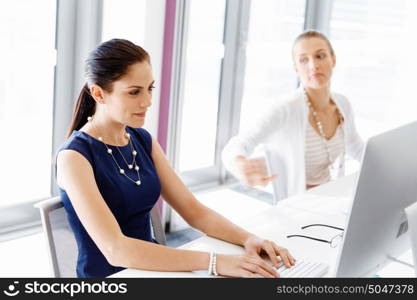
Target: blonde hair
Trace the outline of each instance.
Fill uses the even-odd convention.
[[[305,31],[299,35],[297,37],[294,41],[292,49],[292,53],[294,54],[294,49],[296,44],[300,41],[306,39],[315,38],[319,38],[325,41],[328,47],[331,54],[331,55],[335,55],[335,53],[330,41],[326,36],[326,35],[318,31],[314,30],[307,30]]]

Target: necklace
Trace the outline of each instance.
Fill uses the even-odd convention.
[[[113,146],[117,149],[126,165],[129,170],[135,169],[137,176],[137,180],[134,180],[136,179],[130,177],[125,170],[119,164],[115,158],[113,154],[113,150],[105,143],[104,144],[103,139],[100,135],[98,138],[99,142],[100,140],[106,148],[106,152],[111,156],[117,167],[121,175],[126,177],[129,180],[137,185],[141,185],[141,181],[139,171],[139,166],[136,161],[137,152],[134,147],[132,142],[130,134],[126,132],[125,135],[128,138],[131,152],[132,154],[132,162],[128,163],[118,146]],[[93,127],[92,121],[92,117],[87,117],[88,121]]]
[[[303,89],[304,96],[306,100],[307,104],[319,131],[319,133],[321,137],[322,142],[326,151],[328,162],[330,166],[331,169],[335,169],[334,168],[331,158],[330,152],[327,141],[326,135],[323,128],[323,125],[316,112],[311,102],[305,89]],[[339,119],[339,125],[342,120],[343,120],[343,116],[341,114],[338,108],[336,108]],[[339,168],[343,168],[343,164],[341,161],[339,164]],[[343,158],[344,156],[344,151],[342,154]]]

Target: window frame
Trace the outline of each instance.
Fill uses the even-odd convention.
[[[237,132],[239,121],[239,116],[233,112],[240,110],[240,99],[243,92],[238,87],[243,85],[245,62],[245,48],[247,39],[249,18],[250,0],[227,0],[225,10],[225,21],[223,37],[224,51],[224,56],[221,63],[221,72],[220,79],[217,128],[214,164],[209,167],[196,169],[179,173],[183,180],[192,190],[198,190],[223,184],[228,180],[229,176],[221,162],[221,151],[233,134]],[[180,147],[179,143],[181,132],[182,109],[184,104],[184,82],[186,65],[185,61],[189,20],[189,0],[178,0],[176,10],[176,21],[174,51],[174,62],[172,76],[169,123],[167,155],[174,168],[178,170]]]

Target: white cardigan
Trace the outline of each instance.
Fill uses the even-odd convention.
[[[235,160],[236,156],[241,155],[247,157],[251,156],[257,146],[263,145],[268,150],[272,173],[278,173],[279,175],[275,183],[279,190],[279,199],[283,199],[301,192],[305,191],[306,187],[305,170],[305,141],[308,118],[309,111],[302,88],[298,88],[282,102],[270,108],[265,113],[264,112],[251,129],[232,138],[225,147],[222,152],[222,160],[226,167],[233,175],[237,177],[238,171]],[[360,161],[364,148],[364,144],[357,132],[355,127],[353,111],[346,97],[332,92],[331,97],[339,109],[344,119],[343,128],[346,153],[355,159]]]

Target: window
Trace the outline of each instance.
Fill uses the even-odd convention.
[[[218,111],[222,61],[224,52],[223,47],[223,37],[226,2],[222,1],[189,1],[189,19],[187,31],[185,67],[182,114],[180,121],[181,132],[179,150],[179,168],[181,172],[210,167],[215,164]]]
[[[251,4],[249,23],[249,33],[247,47],[246,69],[240,118],[240,130],[245,130],[253,126],[253,122],[259,113],[273,103],[280,100],[280,96],[287,94],[292,91],[297,87],[297,80],[296,75],[293,69],[292,56],[292,44],[295,37],[303,31],[306,0],[300,0],[293,1],[283,0],[264,0],[262,1],[252,1]]]
[[[2,138],[2,145],[0,149],[1,180],[0,199],[0,207],[12,206],[49,196],[51,185],[52,124],[54,87],[55,45],[56,0],[33,1],[29,0],[12,1],[0,1],[0,45],[2,52],[0,59],[1,70],[0,77],[0,134]]]
[[[417,40],[415,32],[417,25],[415,14],[417,7],[416,1],[410,0],[401,0],[397,1],[387,0],[359,0],[352,1],[335,0],[333,4],[330,31],[330,37],[333,43],[338,59],[332,84],[334,89],[346,95],[351,102],[356,113],[357,126],[361,135],[365,138],[416,119],[417,105],[414,88],[415,84],[415,71],[417,67],[415,56],[417,52]]]
[[[145,38],[146,10],[147,0],[103,0],[103,14],[102,37],[102,41],[106,41],[115,38],[121,38],[129,40],[138,45],[143,45]]]

